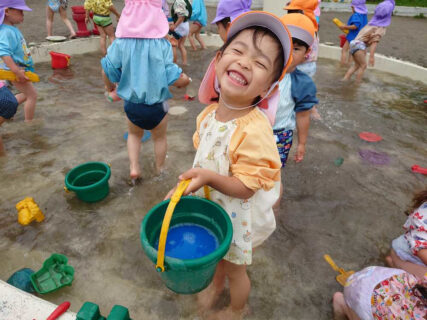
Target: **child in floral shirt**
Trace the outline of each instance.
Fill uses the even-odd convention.
[[[411,262],[423,266],[427,266],[427,188],[421,192],[415,195],[413,199],[413,205],[407,212],[408,218],[403,227],[405,229],[405,233],[392,241],[392,250],[403,260]],[[387,262],[390,266],[394,266],[395,264],[391,256],[387,257]]]

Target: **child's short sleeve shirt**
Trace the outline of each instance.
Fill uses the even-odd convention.
[[[362,14],[355,12],[350,17],[347,23],[347,25],[353,25],[357,27],[357,29],[353,30],[349,30],[349,32],[346,37],[347,41],[350,43],[351,41],[355,39],[361,29],[367,24],[368,20],[367,16],[366,14]]]
[[[150,105],[162,102],[172,97],[169,88],[180,76],[183,71],[173,61],[172,47],[169,41],[163,38],[158,39],[117,38],[108,49],[107,54],[100,62],[106,75],[111,82],[118,83],[117,94],[124,100],[136,103],[142,103]]]
[[[113,5],[112,0],[87,0],[84,2],[84,6],[85,10],[93,11],[93,13],[100,15],[109,15],[111,11],[110,12],[110,7]]]
[[[34,71],[34,63],[30,51],[27,46],[26,42],[21,32],[16,27],[3,24],[0,27],[0,69],[9,70],[2,58],[4,56],[10,56],[18,66],[23,67],[28,71]]]
[[[224,259],[236,264],[252,264],[252,249],[260,244],[269,237],[276,227],[272,206],[279,197],[280,185],[280,172],[281,164],[271,127],[265,115],[257,107],[243,117],[226,122],[221,122],[215,119],[217,103],[206,108],[197,118],[197,130],[192,138],[197,151],[194,161],[193,166],[208,169],[225,176],[234,176],[255,193],[251,198],[244,200],[230,197],[212,189],[210,193],[211,200],[222,206],[229,215],[233,225],[233,237],[230,249]],[[203,191],[199,190],[196,194],[203,197]]]
[[[381,38],[385,35],[386,31],[386,27],[380,27],[376,26],[366,25],[358,34],[355,39],[363,42],[368,46],[369,46],[375,42],[379,42]]]
[[[424,202],[419,208],[409,215],[407,220],[404,225],[405,231],[406,229],[405,238],[408,242],[413,254],[416,256],[419,250],[423,249],[427,249],[427,202]]]
[[[296,119],[295,114],[298,112],[309,110],[319,102],[316,96],[316,87],[312,79],[307,74],[297,69],[290,74],[286,74],[279,84],[280,98],[275,121],[273,128],[275,130],[294,130],[296,127]]]

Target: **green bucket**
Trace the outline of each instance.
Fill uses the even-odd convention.
[[[225,210],[217,204],[209,200],[190,196],[186,196],[181,198],[176,206],[170,223],[170,227],[180,224],[192,224],[201,226],[212,232],[218,240],[219,245],[217,249],[209,254],[200,258],[183,260],[166,256],[164,258],[164,272],[160,272],[161,277],[166,286],[171,290],[180,294],[191,294],[199,292],[208,286],[212,280],[218,263],[228,251],[232,238],[233,231],[231,221]],[[165,213],[170,201],[167,200],[160,203],[151,209],[144,218],[141,225],[140,236],[143,249],[151,261],[156,263],[158,256],[158,252],[155,245],[159,237]]]
[[[65,178],[65,190],[75,192],[78,198],[86,202],[96,202],[105,198],[109,192],[109,186],[108,181],[111,175],[111,170],[108,164],[101,162],[87,162],[74,168],[68,172]]]

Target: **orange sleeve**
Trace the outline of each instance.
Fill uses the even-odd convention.
[[[280,181],[281,163],[273,133],[272,128],[263,114],[258,114],[256,121],[252,120],[247,124],[238,125],[231,139],[229,148],[230,160],[230,168],[232,175],[236,177],[250,189],[255,191],[262,188],[267,191],[273,188],[276,181]]]

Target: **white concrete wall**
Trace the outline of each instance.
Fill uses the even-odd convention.
[[[41,320],[47,319],[48,316],[56,309],[57,305],[44,300],[26,292],[18,289],[0,280],[0,320],[30,320],[34,319]],[[68,311],[59,318],[61,320],[76,320],[76,314]],[[78,306],[79,309],[82,306]]]

